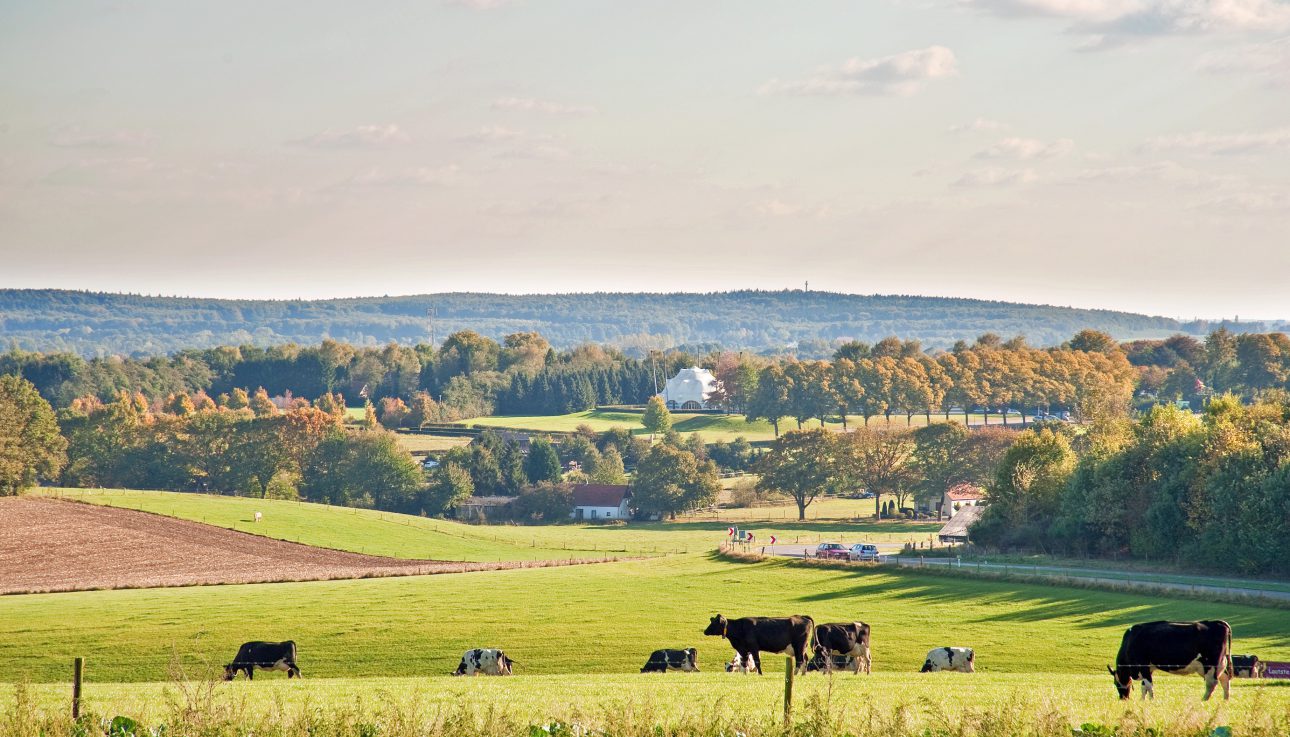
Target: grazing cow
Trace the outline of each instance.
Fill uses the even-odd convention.
[[[296,663],[296,646],[293,641],[277,642],[251,641],[241,645],[233,661],[224,667],[224,680],[229,681],[233,680],[239,671],[245,672],[248,679],[253,679],[254,669],[286,671],[288,678],[299,677],[301,673]]]
[[[870,628],[868,624],[860,622],[822,624],[815,628],[815,652],[827,669],[832,669],[833,660],[822,656],[833,653],[850,657],[850,667],[857,675],[862,667],[866,674],[871,673],[870,636]]]
[[[761,675],[760,652],[783,653],[792,653],[795,661],[795,668],[804,674],[808,658],[807,654],[814,628],[812,617],[802,615],[778,618],[764,617],[748,617],[730,620],[719,614],[711,618],[709,626],[704,631],[704,635],[725,637],[744,660],[751,658],[757,673]]]
[[[670,669],[679,670],[686,672],[698,672],[697,659],[697,650],[693,648],[679,649],[661,649],[653,652],[640,672],[665,672]]]
[[[816,671],[830,671],[836,669],[851,669],[855,660],[856,659],[848,655],[829,655],[827,662],[825,654],[821,650],[817,648],[812,658],[808,663],[807,668],[807,672]]]
[[[974,650],[970,648],[956,647],[940,647],[929,651],[920,672],[956,671],[966,673],[975,673]]]
[[[754,669],[755,665],[750,656],[746,659],[736,651],[731,661],[725,664],[725,671],[730,672],[739,671],[745,673],[749,670]]]
[[[1134,625],[1125,632],[1114,669],[1108,666],[1120,698],[1124,700],[1130,698],[1133,680],[1142,681],[1142,698],[1154,697],[1152,675],[1154,669],[1180,675],[1201,674],[1206,684],[1203,700],[1208,700],[1219,682],[1223,684],[1224,698],[1229,699],[1231,628],[1224,620],[1191,622],[1173,622],[1159,621]]]
[[[502,650],[491,648],[478,648],[469,650],[464,653],[457,669],[451,674],[455,676],[472,676],[480,674],[495,676],[512,674],[512,668],[517,662],[508,657]]]
[[[1231,663],[1233,672],[1235,677],[1259,678],[1263,677],[1266,670],[1266,664],[1259,660],[1258,656],[1254,655],[1231,655]]]

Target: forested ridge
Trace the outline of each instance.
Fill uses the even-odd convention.
[[[327,338],[362,346],[426,342],[430,328],[426,310],[436,309],[435,334],[441,337],[463,329],[496,339],[511,333],[539,332],[558,349],[588,342],[620,346],[635,356],[645,349],[703,346],[762,351],[794,346],[799,357],[826,357],[837,342],[849,340],[875,341],[890,335],[919,340],[929,348],[943,348],[985,332],[1024,336],[1034,345],[1055,345],[1083,328],[1102,330],[1120,339],[1158,337],[1177,332],[1204,334],[1222,325],[1203,321],[1183,323],[1173,319],[1121,312],[967,299],[893,295],[855,295],[797,290],[702,293],[594,293],[539,295],[464,293],[320,300],[239,300],[168,297],[58,290],[9,290],[0,290],[0,336],[7,346],[41,352],[66,351],[88,356],[169,354],[182,349],[236,345],[315,344]],[[1259,331],[1277,326],[1241,324],[1238,330]]]

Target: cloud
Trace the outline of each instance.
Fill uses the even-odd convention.
[[[1002,140],[992,146],[977,153],[975,158],[984,159],[1005,159],[1028,160],[1054,158],[1068,155],[1074,148],[1074,142],[1070,139],[1065,138],[1056,140],[1050,143],[1035,139],[1010,137]]]
[[[957,60],[952,50],[942,46],[931,46],[873,59],[853,58],[836,67],[822,67],[809,77],[796,80],[772,79],[759,88],[758,94],[821,95],[911,95],[922,89],[928,81],[958,75]]]
[[[568,115],[573,116],[594,114],[598,111],[594,107],[585,105],[571,105],[533,98],[505,97],[493,101],[492,108],[498,110],[508,110],[528,112],[538,112],[553,115]]]
[[[1196,132],[1172,136],[1157,137],[1145,142],[1144,149],[1151,151],[1175,150],[1215,156],[1232,155],[1241,155],[1286,149],[1290,149],[1290,127],[1258,132],[1244,132],[1224,134],[1213,134],[1206,132]]]
[[[102,132],[91,132],[74,127],[59,131],[49,141],[50,145],[61,148],[92,149],[128,149],[145,147],[151,142],[150,133],[139,131],[121,130]]]
[[[480,128],[474,132],[461,136],[460,139],[465,141],[486,142],[540,139],[544,140],[549,137],[541,136],[531,136],[524,131],[497,125],[488,125]]]
[[[955,134],[962,134],[976,132],[990,132],[1006,130],[1010,127],[1002,122],[981,117],[978,117],[970,123],[953,125],[948,128],[948,132]]]
[[[827,205],[810,206],[789,202],[776,198],[772,198],[753,203],[752,208],[757,214],[764,217],[779,218],[796,217],[800,216],[820,219],[828,217],[832,209]]]
[[[1290,30],[1290,4],[1279,0],[960,0],[961,4],[1004,17],[1032,17],[1064,19],[1070,22],[1069,31],[1086,35],[1086,40],[1080,48],[1097,49],[1118,45],[1134,39],[1160,36],[1225,32],[1274,33]]]
[[[328,149],[378,148],[409,142],[409,137],[394,123],[361,125],[348,130],[327,130],[310,137],[290,142],[294,145],[309,148]]]
[[[1014,170],[990,167],[974,170],[965,173],[952,184],[957,187],[970,188],[999,188],[1026,184],[1036,181],[1037,176],[1033,170],[1029,169]]]
[[[1261,78],[1272,85],[1290,85],[1290,35],[1263,43],[1251,44],[1232,49],[1206,53],[1197,60],[1195,67],[1197,71],[1208,74],[1228,74],[1253,75]]]
[[[394,171],[387,171],[375,168],[369,169],[347,180],[344,185],[352,187],[413,187],[446,185],[453,182],[460,170],[459,166],[454,164],[438,167],[417,167]]]

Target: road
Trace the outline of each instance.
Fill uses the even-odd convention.
[[[961,564],[956,558],[923,558],[893,555],[903,550],[901,543],[878,543],[881,555],[880,564],[904,567],[935,567],[956,568],[969,575],[976,572],[1031,576],[1049,580],[1067,578],[1112,585],[1128,585],[1156,590],[1243,596],[1290,601],[1290,583],[1194,575],[1048,565],[1025,565],[971,561]],[[781,557],[803,558],[814,551],[816,545],[800,545],[751,546],[750,551]]]

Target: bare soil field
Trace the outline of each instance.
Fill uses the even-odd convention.
[[[473,563],[397,559],[308,546],[144,512],[37,497],[0,497],[0,594],[54,592],[118,588],[134,588],[338,579],[447,573],[556,565],[577,561]]]

